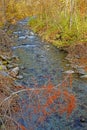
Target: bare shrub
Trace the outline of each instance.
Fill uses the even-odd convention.
[[[27,120],[29,124],[29,129],[35,129],[30,125],[33,124],[35,121],[36,125],[36,126],[41,123],[43,123],[46,119],[46,118],[55,113],[60,114],[66,113],[67,118],[69,118],[70,114],[72,113],[76,106],[76,98],[74,94],[72,93],[71,89],[72,81],[72,77],[70,73],[69,75],[65,77],[63,81],[59,84],[55,86],[50,81],[46,84],[40,87],[39,88],[36,84],[34,88],[31,88],[22,86],[18,86],[14,87],[14,92],[11,93],[6,96],[0,103],[0,116],[4,125],[6,130],[11,128],[13,126],[12,130],[18,129],[25,130],[27,129],[25,125],[21,124],[19,121],[20,119]],[[11,125],[8,125],[9,124]]]

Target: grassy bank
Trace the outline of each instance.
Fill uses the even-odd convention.
[[[86,42],[87,40],[87,35],[86,37],[87,31],[86,32],[87,28],[86,21],[85,22],[79,21],[79,24],[76,26],[74,23],[70,29],[68,26],[68,24],[65,24],[70,21],[67,21],[66,19],[63,21],[64,23],[60,22],[59,24],[57,23],[55,23],[55,19],[54,18],[52,22],[51,23],[50,19],[48,23],[46,23],[46,19],[45,18],[41,19],[38,16],[36,19],[32,19],[29,23],[29,24],[34,31],[35,32],[39,34],[42,38],[44,40],[46,40],[52,43],[56,46],[59,47],[69,45],[76,43],[82,42]]]
[[[59,47],[69,45],[73,45],[71,44],[82,42],[86,42],[87,40],[87,19],[86,14],[87,2],[82,1],[78,0],[77,1],[73,1],[73,3],[70,3],[70,1],[67,1],[67,2],[63,0],[58,1],[50,0],[49,4],[48,2],[46,2],[40,3],[38,7],[37,8],[41,7],[40,9],[36,11],[38,15],[37,16],[34,20],[33,17],[29,23],[29,24],[33,30],[37,33],[44,39],[52,43],[56,46]],[[82,6],[83,4],[83,8]]]

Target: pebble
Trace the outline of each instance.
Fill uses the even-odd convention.
[[[26,68],[23,66],[21,66],[21,69],[24,70]]]
[[[11,64],[8,64],[7,67],[9,69],[13,68],[15,66]]]
[[[72,70],[68,70],[63,73],[69,74],[73,74],[75,72]]]
[[[75,55],[75,58],[80,59],[80,56],[79,55]]]
[[[34,35],[34,33],[32,32],[30,32],[30,35]]]
[[[0,74],[4,76],[9,76],[7,72],[3,71],[1,71]]]
[[[71,64],[66,64],[66,67],[69,67],[70,65]]]
[[[80,78],[87,78],[87,74],[83,74],[85,75],[80,76]]]
[[[18,56],[14,55],[13,54],[12,59],[17,60],[19,60]]]
[[[86,121],[84,117],[80,117],[80,122],[85,123]]]
[[[0,58],[3,60],[7,60],[7,56],[0,55]]]
[[[19,73],[19,67],[17,67],[13,68],[10,72],[10,75],[13,77],[17,77]]]
[[[23,76],[21,75],[16,76],[17,79],[23,79]]]
[[[81,68],[78,68],[77,71],[79,74],[85,75],[85,70]]]

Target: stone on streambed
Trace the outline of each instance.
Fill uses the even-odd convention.
[[[6,56],[2,55],[0,55],[0,59],[4,60],[2,61],[7,61],[11,60],[11,57],[9,56],[4,55]]]
[[[68,70],[63,73],[67,74],[71,74],[76,73],[72,70]]]
[[[0,55],[0,61],[1,59],[0,64],[7,66],[13,61],[11,60],[15,60],[13,59],[15,58],[11,57]]]
[[[7,72],[3,70],[4,71],[0,71],[0,74],[4,76],[8,76],[9,78],[9,76],[8,72]]]
[[[0,58],[3,60],[7,60],[7,56],[0,55]]]
[[[23,66],[21,66],[21,69],[24,70],[26,68]]]
[[[18,61],[19,60],[18,56],[14,55],[10,58],[13,58],[10,60],[17,60]]]
[[[77,68],[77,73],[82,74],[80,75],[85,75],[86,73],[84,69],[82,68]]]
[[[14,68],[14,64],[8,64],[7,67],[7,69],[11,69]]]
[[[87,74],[85,74],[81,76],[79,77],[82,78],[87,79]]]
[[[9,73],[12,77],[16,78],[18,76],[19,72],[19,67],[16,67],[12,69]]]
[[[13,32],[13,34],[21,34],[23,32],[20,31],[16,31],[18,32]]]
[[[30,35],[34,36],[34,34],[31,30]]]
[[[21,75],[16,76],[17,79],[23,79],[23,76]]]
[[[26,35],[24,36],[19,36],[19,39],[22,40],[26,39],[27,38]]]

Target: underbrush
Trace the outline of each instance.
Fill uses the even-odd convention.
[[[19,1],[11,0],[7,2],[9,3],[5,2],[2,9],[3,10],[1,15],[4,20],[8,22],[9,21],[14,24],[20,19],[21,19],[32,16],[36,16],[36,18],[29,21],[29,24],[35,32],[39,33],[39,34],[43,39],[48,41],[52,43],[56,46],[59,47],[63,46],[72,45],[73,43],[84,42],[84,41],[87,42],[87,10],[87,2],[83,0],[81,1],[78,0],[74,1],[68,1],[58,0],[60,1],[54,0],[45,1],[41,0],[37,1],[33,0],[31,1],[25,0],[27,1],[21,0]]]
[[[36,18],[29,21],[29,24],[33,30],[39,34],[43,39],[48,41],[52,43],[56,46],[58,47],[65,46],[69,45],[69,46],[75,43],[82,42],[86,41],[87,43],[87,18],[86,14],[87,6],[87,2],[85,1],[78,2],[78,0],[76,1],[56,1],[53,0],[49,1],[49,5],[48,2],[39,1],[39,2],[35,11],[34,12],[34,16],[35,14]]]
[[[31,11],[31,7],[29,6],[28,2],[27,2],[23,0],[18,1],[12,0],[7,1],[9,0],[5,1],[0,1],[0,26],[6,25],[9,21],[11,24],[15,24],[18,20],[25,18],[29,16]]]
[[[0,85],[1,85],[0,90],[0,96],[1,94],[0,103],[0,124],[1,130],[20,130],[18,129],[25,130],[30,129],[34,130],[35,128],[39,127],[39,125],[44,123],[49,116],[57,114],[62,116],[65,112],[66,114],[66,118],[70,118],[69,117],[75,109],[76,107],[76,98],[72,91],[72,75],[70,74],[68,74],[63,80],[62,82],[55,86],[49,79],[48,83],[47,83],[40,87],[38,85],[35,80],[34,87],[34,88],[29,87],[20,85],[18,86],[13,85],[13,83],[12,79],[9,78],[4,76],[1,76]],[[28,126],[23,123],[24,121],[28,122]],[[34,123],[34,126],[31,125]]]

